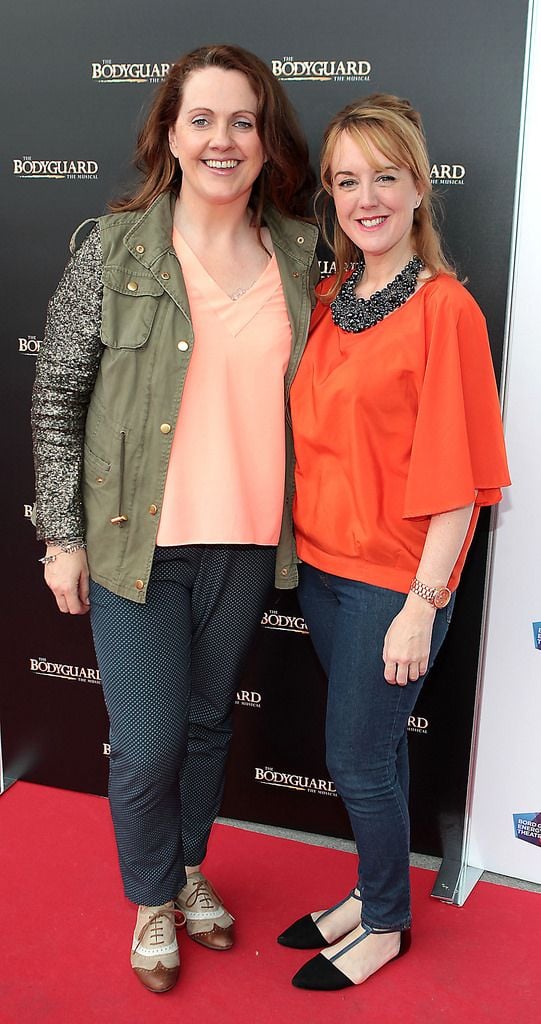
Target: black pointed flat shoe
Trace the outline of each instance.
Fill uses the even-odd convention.
[[[333,943],[328,942],[321,933],[311,915],[307,914],[295,922],[277,937],[277,942],[286,947],[298,949],[319,949],[327,947],[339,940],[340,936],[333,940]],[[361,897],[353,889],[345,898],[317,917],[318,922],[346,902],[352,897],[360,901]]]
[[[320,954],[308,961],[295,975],[292,980],[292,984],[296,987],[308,990],[333,991],[356,985],[333,963],[348,951],[366,938],[374,931],[368,927],[362,934],[329,959]],[[401,932],[399,952],[387,963],[392,963],[407,952],[411,945],[411,933],[409,929]]]
[[[328,959],[321,954],[318,954],[308,962],[292,977],[292,984],[296,987],[307,990],[328,991],[339,990],[353,985],[354,983]]]
[[[295,922],[281,934],[277,938],[277,942],[282,945],[290,948],[299,949],[320,949],[330,945],[320,932],[310,914],[309,913]]]

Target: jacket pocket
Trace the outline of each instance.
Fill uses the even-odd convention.
[[[99,484],[105,482],[111,469],[111,463],[95,454],[85,441],[84,454],[84,458],[85,472],[90,475],[95,475]]]
[[[124,493],[124,471],[126,432],[111,429],[106,447],[96,444],[99,454],[85,440],[82,488],[86,527],[86,537],[90,571],[105,579],[114,579],[120,570],[125,552],[127,531],[119,528],[129,521],[123,505]],[[89,437],[91,445],[96,441],[96,437]]]
[[[118,491],[118,472],[112,462],[97,455],[85,441],[84,450],[83,473],[82,479],[83,499],[87,529],[97,521],[108,522],[114,513],[116,505],[116,495]]]
[[[123,506],[124,498],[124,486],[126,451],[126,430],[120,430],[118,437],[114,439],[115,455],[114,469],[112,463],[99,456],[91,449],[86,441],[84,449],[84,472],[83,476],[85,500],[91,503],[94,510],[99,508],[99,517],[103,525],[108,520],[111,525],[122,526],[128,519]]]
[[[101,340],[106,347],[113,349],[134,349],[142,347],[148,339],[156,314],[160,297],[164,294],[164,290],[151,274],[131,273],[123,268],[105,267],[102,272],[104,285],[102,307]]]

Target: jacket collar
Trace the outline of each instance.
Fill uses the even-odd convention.
[[[175,198],[173,192],[166,192],[161,195],[141,214],[137,218],[124,237],[124,243],[134,258],[148,269],[167,252],[171,250],[172,242],[173,213]]]
[[[298,262],[305,267],[309,267],[312,263],[318,236],[318,232],[315,226],[307,222],[283,216],[273,206],[267,205],[264,211],[264,222],[269,229],[274,246],[283,250],[285,254]]]
[[[173,192],[165,192],[156,199],[135,221],[124,236],[124,243],[134,258],[146,268],[151,269],[155,262],[172,249],[173,212],[176,198]],[[304,266],[309,266],[312,262],[317,240],[317,229],[310,223],[282,216],[273,206],[269,205],[264,210],[264,222],[268,227],[274,244],[292,258]]]

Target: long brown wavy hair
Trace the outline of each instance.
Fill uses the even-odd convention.
[[[294,111],[283,89],[265,63],[252,53],[234,45],[211,45],[201,47],[185,55],[173,64],[163,82],[158,88],[148,116],[138,139],[134,162],[143,178],[133,191],[108,205],[113,212],[144,210],[161,194],[168,190],[179,194],[183,175],[169,148],[168,133],[176,121],[182,100],[185,82],[192,73],[210,67],[239,71],[246,76],[257,98],[256,125],[267,159],[252,188],[251,205],[254,225],[260,229],[264,204],[269,201],[281,214],[304,217],[317,180],[309,164],[308,147]]]
[[[455,271],[444,254],[440,235],[435,222],[434,205],[426,140],[421,117],[408,100],[384,93],[374,93],[350,104],[336,114],[325,131],[320,162],[322,186],[317,197],[322,206],[321,219],[322,234],[335,255],[337,270],[336,279],[331,288],[319,297],[325,302],[330,302],[337,294],[351,265],[358,259],[358,249],[341,228],[334,211],[331,166],[334,151],[342,133],[347,132],[359,146],[368,162],[376,167],[374,152],[375,148],[395,164],[409,169],[419,190],[423,193],[422,201],[413,213],[412,235],[415,251],[433,276],[440,272],[456,276]]]

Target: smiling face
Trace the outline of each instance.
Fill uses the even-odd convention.
[[[257,98],[247,77],[241,72],[214,67],[209,67],[192,72],[184,86],[182,100],[176,121],[169,131],[169,143],[171,151],[178,159],[183,174],[181,192],[183,200],[194,198],[213,204],[223,204],[243,201],[248,204],[252,186],[264,165],[265,153],[256,128]]]
[[[350,132],[344,131],[338,137],[330,164],[332,191],[338,221],[343,231],[362,252],[367,262],[373,257],[385,257],[398,266],[404,266],[413,254],[412,230],[414,209],[419,205],[422,195],[408,167],[396,165],[379,150],[371,147],[366,154]]]

